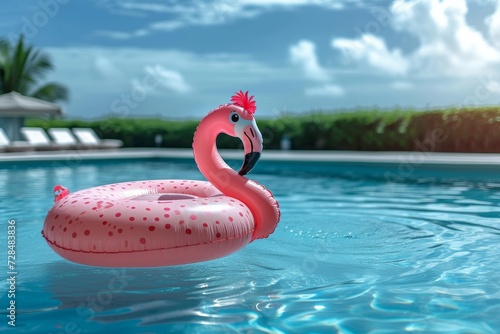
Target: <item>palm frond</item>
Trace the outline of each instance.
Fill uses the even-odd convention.
[[[8,72],[10,68],[10,59],[9,54],[10,44],[8,40],[6,39],[0,39],[0,94],[6,93],[5,88],[5,83],[7,75],[8,77]]]
[[[52,83],[41,86],[43,87],[35,88],[39,81],[43,79],[48,72],[53,69],[53,65],[48,56],[35,48],[25,43],[23,36],[20,37],[15,46],[6,39],[0,39],[0,93],[7,93],[12,91],[16,91],[24,95],[31,95],[43,99],[51,101],[64,100],[68,99],[68,90],[64,87],[58,84]]]
[[[38,88],[32,95],[33,97],[52,102],[61,101],[67,101],[69,98],[69,93],[66,87],[63,86],[56,83],[47,83],[42,86],[38,87]]]

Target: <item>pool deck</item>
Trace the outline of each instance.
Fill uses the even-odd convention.
[[[371,165],[396,165],[409,164],[416,165],[467,166],[471,167],[476,166],[495,168],[500,169],[500,154],[492,153],[445,153],[414,151],[410,152],[375,152],[353,151],[290,151],[264,150],[261,161],[323,162]],[[24,162],[35,162],[99,160],[123,160],[146,159],[167,159],[171,158],[182,159],[193,159],[192,149],[152,148],[124,148],[112,150],[82,150],[60,151],[41,151],[17,153],[0,153],[0,163],[4,164]],[[221,156],[225,159],[232,159],[243,160],[243,150],[220,150]]]

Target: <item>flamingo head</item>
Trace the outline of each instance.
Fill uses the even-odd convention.
[[[238,137],[243,142],[245,157],[243,164],[238,173],[244,175],[250,172],[259,160],[263,147],[263,143],[262,136],[258,128],[253,115],[254,115],[256,108],[253,96],[248,97],[248,92],[244,93],[240,91],[231,98],[231,103],[220,106],[215,112],[220,120],[221,132],[234,137]]]

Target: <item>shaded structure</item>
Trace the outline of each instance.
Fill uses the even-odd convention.
[[[12,140],[21,140],[20,128],[24,126],[24,121],[26,117],[47,117],[62,116],[63,112],[62,107],[56,104],[35,98],[22,95],[16,92],[11,92],[6,94],[0,95],[0,127],[4,129],[8,137]]]

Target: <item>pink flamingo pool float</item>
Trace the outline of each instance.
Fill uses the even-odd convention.
[[[208,181],[170,180],[151,180],[119,183],[100,186],[71,193],[62,186],[55,186],[55,203],[46,216],[42,234],[54,251],[67,260],[86,265],[113,267],[143,267],[177,265],[209,260],[225,256],[239,250],[253,240],[268,237],[275,229],[280,219],[279,205],[269,190],[244,176],[255,166],[262,152],[262,137],[253,116],[256,106],[252,96],[240,91],[231,98],[231,103],[225,104],[210,112],[200,123],[194,135],[193,147],[194,157],[199,169]],[[245,160],[239,172],[232,170],[220,157],[215,142],[221,132],[241,139],[244,146]]]

